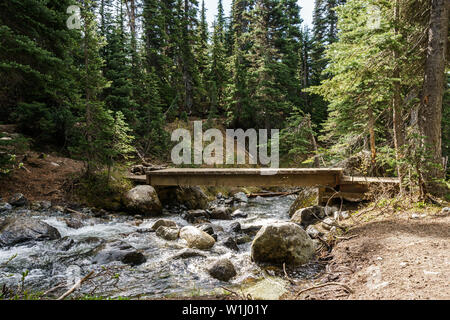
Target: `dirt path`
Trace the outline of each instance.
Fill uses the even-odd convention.
[[[347,236],[356,235],[351,239],[338,243],[332,252],[333,258],[328,267],[327,281],[334,281],[348,285],[354,292],[350,295],[338,286],[329,286],[303,293],[299,298],[304,299],[450,299],[450,214],[442,215],[437,209],[436,212],[413,218],[410,212],[366,222],[352,230]]]

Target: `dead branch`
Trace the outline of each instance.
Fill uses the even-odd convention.
[[[245,295],[242,291],[242,294],[240,294],[230,289],[223,286],[218,286],[221,288],[226,291],[231,293],[233,295],[240,299],[247,300],[253,300],[251,294],[249,294]]]
[[[28,172],[26,173],[30,173],[32,172],[28,169],[22,164],[20,167],[20,168],[25,170],[26,171]]]
[[[352,235],[354,236],[344,237],[336,236],[334,237],[338,240],[349,240],[358,236],[359,235]]]
[[[94,274],[94,271],[91,271],[90,273],[83,278],[79,280],[76,284],[65,293],[56,300],[63,300],[68,296],[71,294],[77,289],[87,280]]]
[[[60,283],[50,289],[46,291],[42,294],[42,297],[44,297],[50,293],[60,288],[66,287],[64,286],[67,285],[63,282],[61,283]]]
[[[285,278],[291,283],[291,284],[296,285],[296,282],[288,276],[286,269],[285,263],[283,263],[283,269]]]
[[[296,297],[299,297],[301,294],[311,290],[313,290],[327,286],[331,285],[335,285],[343,287],[347,292],[351,293],[355,292],[350,287],[344,284],[337,282],[327,282],[329,283],[322,284],[304,289],[299,291],[296,295]]]

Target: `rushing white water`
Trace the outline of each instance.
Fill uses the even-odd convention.
[[[92,218],[83,222],[84,226],[78,229],[69,228],[64,220],[64,215],[60,213],[47,213],[33,216],[57,228],[61,235],[62,239],[50,241],[34,242],[0,249],[0,286],[16,287],[21,281],[23,272],[30,271],[24,280],[25,288],[44,291],[59,283],[70,283],[94,270],[102,274],[83,285],[80,291],[84,294],[89,294],[115,297],[120,296],[134,297],[139,296],[155,297],[190,294],[211,290],[224,284],[207,274],[207,267],[215,260],[222,257],[229,258],[234,264],[238,274],[227,286],[239,285],[249,278],[258,278],[262,275],[259,267],[250,261],[250,242],[239,245],[239,253],[222,246],[219,242],[234,234],[229,229],[230,225],[238,220],[243,227],[270,224],[276,221],[288,221],[288,210],[293,197],[276,197],[274,198],[258,198],[250,201],[246,207],[240,209],[248,214],[247,218],[235,219],[231,221],[219,220],[211,220],[213,224],[222,228],[224,232],[218,232],[218,241],[211,250],[200,252],[205,255],[175,260],[174,256],[186,247],[184,240],[167,241],[157,237],[155,233],[141,231],[149,228],[161,217],[145,220],[141,225],[136,226],[132,217],[115,217],[108,220]],[[104,266],[93,264],[92,258],[102,243],[120,240],[143,252],[147,261],[139,266],[131,266],[115,261]],[[181,228],[189,223],[176,214],[166,214],[163,218],[174,220]],[[313,274],[317,268],[311,267],[304,270],[303,277]]]

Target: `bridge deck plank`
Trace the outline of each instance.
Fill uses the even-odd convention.
[[[261,168],[257,169],[251,168],[171,168],[160,170],[147,172],[147,175],[153,176],[162,175],[215,175],[219,176],[224,175],[272,175],[271,173],[278,175],[303,175],[308,174],[312,175],[319,174],[342,174],[343,169],[339,168],[279,168],[281,169]]]

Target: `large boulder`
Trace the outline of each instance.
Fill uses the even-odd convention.
[[[20,243],[30,241],[53,240],[61,238],[61,236],[57,229],[46,223],[33,218],[17,217],[19,218],[8,218],[0,222],[0,246],[11,246]]]
[[[291,222],[299,224],[306,228],[307,226],[315,224],[320,221],[326,217],[326,212],[324,207],[318,206],[311,206],[313,207],[309,207],[298,210],[294,214],[291,219]]]
[[[186,208],[195,210],[196,209],[207,209],[208,205],[208,199],[206,195],[199,186],[194,186],[192,187],[188,186],[183,186],[179,187],[158,187],[158,194],[161,201],[164,205],[177,204],[186,206]]]
[[[136,249],[130,245],[124,242],[120,241],[115,241],[102,246],[98,249],[96,254],[93,258],[92,262],[93,264],[104,265],[115,261],[119,261],[125,264],[136,266],[146,262],[146,259],[142,252]]]
[[[141,214],[145,216],[151,216],[158,215],[162,213],[162,206],[155,189],[151,186],[147,185],[140,185],[130,190],[125,196],[125,204],[128,210],[133,213],[137,214]]]
[[[270,263],[280,265],[284,263],[291,265],[300,265],[308,262],[313,256],[315,252],[314,244],[306,232],[301,227],[294,223],[286,222],[282,222],[265,226],[258,232],[251,246],[251,254],[252,260],[258,263]]]
[[[289,212],[289,217],[292,217],[296,211],[302,208],[308,207],[317,203],[317,191],[315,188],[311,187],[306,187],[301,190],[296,199],[292,204],[290,207]]]
[[[215,241],[213,237],[205,232],[195,227],[191,226],[186,226],[180,230],[180,238],[186,240],[188,247],[193,248],[204,250],[210,249],[215,243]]]
[[[195,186],[193,187],[181,187],[176,190],[176,194],[178,203],[183,204],[189,209],[206,209],[208,205],[208,199],[206,195],[200,187]]]
[[[227,282],[237,274],[234,266],[230,260],[226,259],[220,259],[214,263],[209,267],[208,272],[211,276],[219,280]]]

